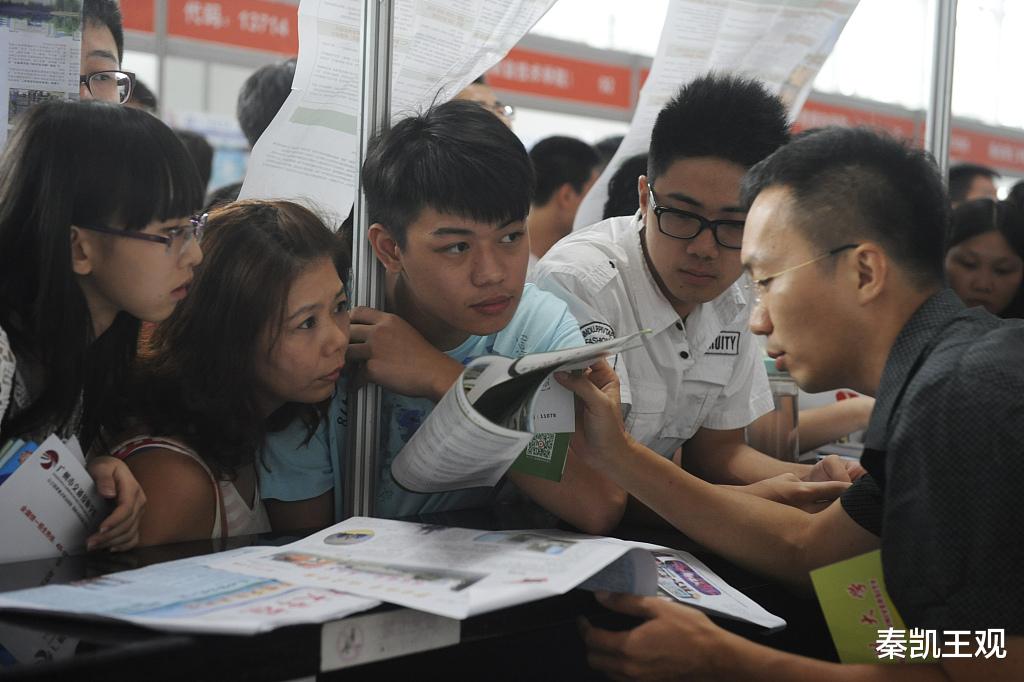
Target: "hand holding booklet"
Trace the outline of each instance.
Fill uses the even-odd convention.
[[[644,330],[625,337],[569,349],[528,355],[515,359],[498,356],[483,356],[471,362],[392,463],[392,475],[399,484],[412,491],[433,493],[477,486],[494,486],[523,452],[520,461],[530,458],[524,450],[536,434],[560,434],[574,430],[574,405],[572,393],[552,380],[551,373],[585,368],[600,359],[639,346]],[[525,462],[522,470],[559,481],[565,458],[564,448],[556,458],[549,449],[547,458],[557,470],[554,474],[539,472]],[[567,437],[563,442],[565,450],[569,446]]]

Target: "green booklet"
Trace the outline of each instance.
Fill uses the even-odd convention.
[[[811,571],[810,576],[840,659],[844,663],[892,663],[925,662],[933,660],[926,647],[921,647],[922,642],[913,640],[885,587],[880,549],[864,554]]]

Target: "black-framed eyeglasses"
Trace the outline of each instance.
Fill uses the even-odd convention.
[[[80,75],[80,85],[85,86],[93,98],[104,101],[124,103],[129,99],[135,83],[135,73],[117,70],[104,70]]]
[[[76,224],[77,228],[110,235],[164,244],[166,253],[180,257],[192,241],[200,243],[205,230],[208,214],[204,214],[189,217],[190,225],[170,227],[166,231],[167,235],[157,235],[136,231],[131,231],[100,226]]]
[[[771,282],[781,276],[840,253],[847,250],[859,247],[860,243],[847,243],[832,249],[816,257],[785,269],[770,276],[758,279],[751,279],[749,283],[746,287],[748,294],[748,299],[751,303],[751,308],[760,305],[763,296]]]
[[[732,219],[711,220],[692,212],[660,205],[658,204],[652,184],[648,183],[651,210],[654,212],[659,231],[669,237],[687,240],[696,238],[703,230],[708,229],[712,232],[715,242],[724,248],[733,249],[741,249],[745,221]]]

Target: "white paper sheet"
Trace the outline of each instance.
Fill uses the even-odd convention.
[[[582,202],[575,219],[574,230],[601,221],[609,180],[626,158],[648,151],[653,125],[658,113],[685,83],[711,71],[736,74],[761,80],[769,90],[780,95],[789,108],[790,120],[795,120],[809,92],[814,79],[857,5],[859,0],[837,0],[825,3],[811,3],[800,0],[671,0],[652,69],[640,93],[630,128],[618,150]]]
[[[347,216],[355,198],[360,105],[360,0],[302,0],[299,9],[299,53],[292,94],[255,146],[240,197],[247,198],[285,198],[303,201],[329,216],[335,227]],[[431,103],[448,100],[502,58],[548,9],[555,0],[454,0],[444,3],[428,0],[397,0],[395,4],[392,82],[392,114],[396,119],[423,109]]]

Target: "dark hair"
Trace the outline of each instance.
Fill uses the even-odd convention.
[[[1007,200],[1015,205],[1018,210],[1024,213],[1024,179],[1014,184],[1008,193]]]
[[[676,161],[686,158],[711,157],[727,160],[747,169],[766,157],[788,141],[789,129],[786,107],[778,97],[772,94],[758,81],[735,76],[711,74],[696,79],[683,86],[678,93],[659,113],[652,131],[649,149],[648,175],[652,183]]]
[[[608,197],[604,205],[603,214],[603,219],[618,216],[627,216],[635,214],[639,207],[639,199],[637,183],[639,176],[647,174],[647,154],[638,154],[624,160],[609,180],[608,187]]]
[[[535,205],[545,205],[558,189],[568,182],[577,193],[581,193],[600,161],[598,154],[592,146],[578,139],[565,136],[553,136],[541,140],[535,144],[529,153],[536,177],[536,184],[532,200]]]
[[[594,146],[600,156],[602,166],[607,165],[615,154],[624,139],[624,135],[612,135],[601,139],[594,144]]]
[[[995,201],[985,198],[962,202],[953,209],[950,225],[945,244],[945,251],[971,238],[993,231],[1001,233],[1017,256],[1024,260],[1024,213],[1012,203],[1007,201]],[[1024,317],[1024,284],[1006,309],[1000,313],[1000,317],[1015,318]]]
[[[150,223],[190,215],[202,204],[202,194],[194,164],[182,144],[165,123],[141,110],[100,102],[44,102],[25,113],[15,126],[0,164],[0,324],[7,332],[16,355],[46,368],[47,385],[30,406],[4,423],[3,439],[48,425],[66,426],[84,389],[84,417],[80,436],[86,448],[95,434],[95,425],[110,393],[115,392],[134,353],[139,321],[122,311],[109,329],[95,341],[87,303],[71,267],[70,232],[72,224],[103,225],[138,231]]]
[[[948,175],[949,179],[948,190],[949,198],[951,202],[957,203],[965,200],[975,178],[980,176],[992,179],[1000,176],[995,170],[979,164],[961,163],[950,167]]]
[[[213,148],[203,135],[190,130],[176,129],[175,132],[185,146],[194,162],[198,171],[203,189],[205,191],[211,177],[214,152]]]
[[[291,58],[284,61],[260,67],[247,78],[239,92],[236,107],[236,116],[250,147],[254,146],[273,119],[290,94],[296,66],[296,58]]]
[[[149,87],[139,79],[135,79],[128,103],[136,105],[154,115],[158,115],[158,102],[156,96]]]
[[[207,196],[204,211],[209,212],[217,208],[237,200],[242,186],[242,182],[237,182],[214,189]]]
[[[117,0],[85,0],[82,6],[83,22],[105,27],[110,30],[116,45],[119,65],[123,60],[124,39],[122,15]]]
[[[267,420],[257,405],[257,376],[255,365],[258,354],[270,351],[261,344],[269,327],[272,348],[279,333],[292,283],[312,264],[323,258],[331,258],[343,282],[348,270],[348,246],[310,210],[288,201],[239,201],[210,213],[203,245],[204,259],[198,269],[189,295],[154,332],[150,351],[140,363],[123,407],[132,420],[141,421],[152,435],[175,436],[197,451],[218,476],[231,478],[240,466],[256,461],[268,431],[282,428],[301,416],[314,431],[321,414],[319,406],[285,405]],[[119,420],[111,430],[123,428]]]
[[[481,74],[473,80],[471,84],[488,85],[486,78],[486,74]]]
[[[800,217],[795,227],[822,252],[848,242],[871,240],[880,243],[892,259],[904,268],[914,281],[923,288],[933,286],[943,279],[943,239],[948,221],[948,205],[940,175],[931,156],[885,134],[864,128],[829,127],[807,132],[756,165],[745,176],[742,188],[742,201],[748,206],[759,192],[774,186],[783,186],[791,192]]]
[[[361,179],[371,221],[385,225],[399,244],[404,247],[406,229],[425,207],[483,222],[501,224],[525,218],[529,210],[534,180],[530,158],[518,138],[500,119],[474,102],[453,100],[401,121],[374,140],[361,171]]]

